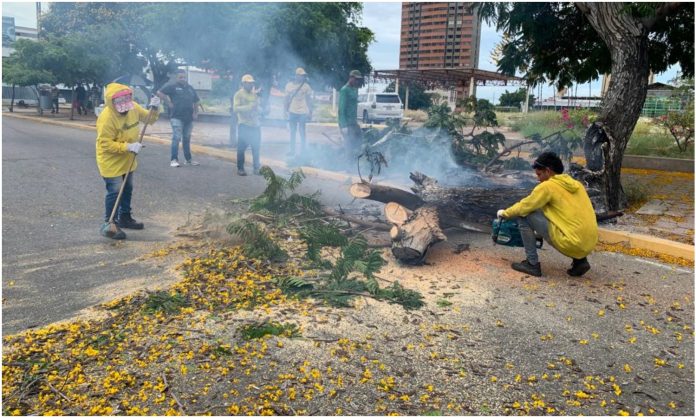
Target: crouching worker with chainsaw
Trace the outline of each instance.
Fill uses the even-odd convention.
[[[564,168],[561,160],[554,152],[544,152],[533,162],[532,166],[540,183],[533,190],[530,195],[504,210],[499,210],[497,214],[498,218],[517,219],[521,236],[526,254],[526,260],[510,265],[514,270],[535,276],[542,275],[536,244],[538,238],[542,238],[563,254],[573,259],[571,267],[567,272],[570,276],[581,276],[591,269],[586,257],[595,247],[598,240],[598,230],[595,213],[587,193],[582,184],[563,172]]]
[[[149,112],[133,101],[133,91],[127,86],[112,82],[105,89],[105,108],[97,120],[96,159],[99,171],[105,182],[106,188],[104,224],[101,229],[101,235],[114,239],[126,239],[126,234],[119,228],[144,229],[144,224],[133,219],[131,212],[131,199],[133,187],[133,175],[137,167],[136,156],[141,149],[145,126],[140,134],[138,130],[141,120],[145,125],[154,123],[158,119],[160,99],[155,95],[149,104]]]

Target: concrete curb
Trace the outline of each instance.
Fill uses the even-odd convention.
[[[640,234],[623,231],[618,231],[599,228],[599,241],[606,244],[613,244],[622,243],[627,244],[630,248],[650,250],[662,254],[694,261],[694,246],[677,242]],[[310,167],[291,167],[295,168],[301,168],[305,174],[319,178],[347,183],[359,181],[359,177]],[[191,148],[195,153],[236,161],[236,152],[221,150],[201,145],[191,144]],[[36,121],[43,123],[89,130],[96,130],[96,127],[84,125],[79,123],[37,119],[36,117],[10,114],[5,116]],[[261,162],[274,168],[291,169],[284,161],[261,158]],[[147,135],[143,137],[149,141],[165,145],[170,144],[170,140],[152,136]]]
[[[652,236],[621,231],[616,231],[599,228],[599,238],[600,242],[608,244],[616,244],[621,243],[626,245],[630,248],[650,250],[659,253],[694,261],[694,246],[677,242],[654,237]]]

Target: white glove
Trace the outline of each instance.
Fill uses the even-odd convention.
[[[149,105],[147,106],[150,108],[159,108],[161,101],[159,97],[155,95],[151,98]]]
[[[497,218],[504,218],[503,214],[505,210],[503,209],[501,209],[497,211]]]
[[[142,147],[142,144],[138,142],[134,142],[136,143],[131,143],[127,144],[127,149],[129,152],[133,152],[134,154],[138,154]]]

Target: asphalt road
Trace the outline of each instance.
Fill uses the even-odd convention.
[[[139,166],[134,178],[133,216],[146,224],[143,231],[127,231],[127,241],[115,241],[99,236],[99,228],[102,224],[104,185],[96,166],[94,145],[96,132],[8,118],[2,120],[2,244],[2,325],[4,333],[11,333],[69,318],[82,309],[107,301],[139,288],[160,286],[176,278],[165,267],[136,261],[138,257],[173,239],[173,230],[187,222],[191,215],[204,212],[208,208],[224,208],[231,200],[256,196],[263,191],[266,182],[259,176],[238,177],[233,161],[204,156],[193,156],[202,164],[196,167],[169,168],[169,147],[150,143],[138,156]],[[315,179],[311,185],[321,187],[322,181]]]

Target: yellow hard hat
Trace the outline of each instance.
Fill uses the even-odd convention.
[[[296,75],[301,75],[299,76],[308,75],[302,67],[298,67],[295,72]]]
[[[241,81],[243,82],[254,83],[255,81],[251,75],[250,74],[246,74],[242,77]]]

